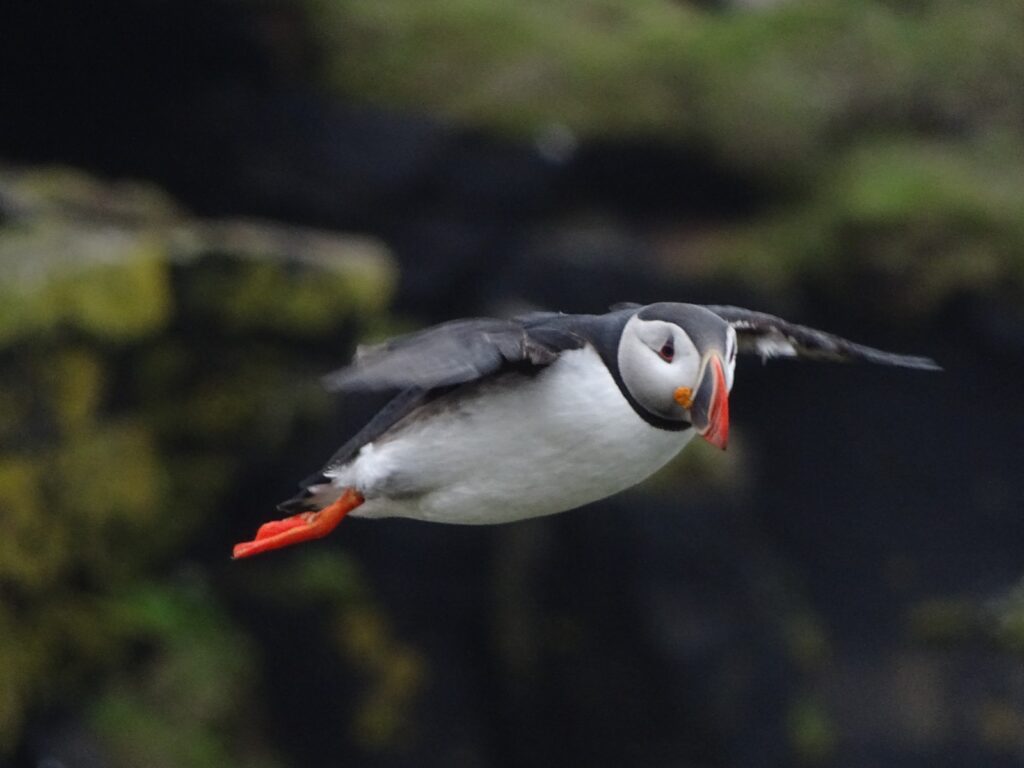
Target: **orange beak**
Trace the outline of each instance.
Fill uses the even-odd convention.
[[[701,380],[696,392],[692,397],[689,408],[691,420],[698,432],[710,443],[723,450],[727,447],[729,423],[728,392],[722,360],[718,352],[709,352]]]

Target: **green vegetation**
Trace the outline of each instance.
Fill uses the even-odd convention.
[[[783,292],[810,279],[834,287],[864,273],[884,279],[914,314],[928,311],[952,293],[999,286],[1019,297],[1024,291],[1024,223],[1019,211],[1024,185],[1024,7],[1011,0],[985,0],[975,3],[927,0],[907,5],[876,0],[792,0],[749,11],[708,12],[671,0],[622,3],[603,0],[512,1],[469,0],[425,6],[412,0],[305,0],[324,53],[323,77],[329,86],[348,97],[440,115],[470,125],[529,139],[558,124],[582,138],[642,138],[698,150],[772,199],[772,206],[751,220],[701,233],[696,253],[677,266],[695,274],[749,282],[756,288]]]
[[[169,583],[149,584],[109,600],[103,617],[121,645],[144,643],[149,649],[143,662],[109,672],[107,685],[90,707],[89,720],[117,765],[186,768],[241,764],[270,768],[275,764],[257,727],[259,713],[253,705],[258,666],[248,637],[230,622],[211,594],[192,578]],[[119,648],[121,658],[130,658],[129,648]]]
[[[0,225],[0,358],[0,592],[0,754],[14,747],[26,717],[37,708],[89,696],[89,723],[117,765],[180,766],[273,765],[257,729],[260,713],[240,704],[261,681],[250,643],[203,581],[209,576],[180,563],[191,541],[206,540],[210,520],[222,532],[226,502],[239,475],[239,455],[253,439],[272,452],[329,407],[325,394],[290,380],[289,371],[309,364],[303,345],[340,338],[340,328],[379,324],[394,283],[394,270],[383,247],[369,240],[247,222],[191,220],[154,189],[134,184],[105,184],[75,172],[58,169],[27,172],[0,171],[0,196],[16,214]]]
[[[315,376],[344,357],[356,337],[373,338],[401,323],[388,313],[398,274],[384,246],[370,238],[243,220],[199,220],[151,184],[102,180],[68,168],[0,169],[0,764],[24,741],[31,718],[70,706],[114,766],[277,766],[265,678],[257,627],[245,626],[239,615],[297,624],[314,612],[319,635],[309,639],[351,683],[349,709],[336,715],[338,727],[366,754],[396,752],[415,741],[417,697],[431,681],[429,659],[407,642],[345,553],[320,547],[256,570],[226,569],[231,525],[269,503],[246,492],[260,468],[294,455],[332,412]],[[1018,0],[782,0],[753,7],[674,0],[299,0],[291,5],[316,47],[316,85],[344,100],[422,113],[486,134],[530,142],[555,132],[581,140],[656,144],[699,156],[753,199],[752,211],[695,222],[669,216],[636,227],[656,244],[656,266],[665,276],[726,281],[781,304],[810,285],[824,301],[876,285],[878,311],[925,322],[959,293],[986,294],[1017,311],[1024,296],[1024,8]],[[844,725],[815,681],[843,649],[801,597],[809,585],[772,582],[787,565],[748,563],[760,590],[751,603],[790,672],[780,721],[793,758],[818,765],[843,754]],[[509,701],[521,703],[516,679],[595,654],[600,631],[587,607],[554,619],[543,614],[546,588],[533,582],[545,547],[530,552],[508,534],[504,582],[496,586],[495,671],[506,664]],[[1015,658],[1024,653],[1023,586],[996,600],[938,596],[908,612],[908,641],[916,646],[979,647]],[[757,456],[739,440],[726,456],[698,444],[651,481],[645,491],[741,504],[757,482]],[[971,728],[996,750],[1019,755],[1023,713],[998,696],[972,716]],[[733,700],[754,662],[728,650],[731,640],[709,632],[703,643],[727,646],[720,706]],[[224,549],[225,570],[209,564],[213,547]]]

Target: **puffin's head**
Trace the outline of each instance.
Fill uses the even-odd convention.
[[[671,421],[688,422],[708,441],[722,449],[726,448],[728,433],[728,395],[733,383],[737,343],[735,331],[725,320],[703,307],[678,303],[658,303],[641,308],[624,326],[618,349],[618,364],[623,383],[635,401],[654,416]]]

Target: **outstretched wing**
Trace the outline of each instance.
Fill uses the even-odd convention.
[[[798,357],[824,359],[847,362],[868,362],[877,364],[927,370],[942,370],[931,358],[895,354],[855,343],[835,335],[804,326],[791,323],[772,315],[732,306],[710,305],[705,307],[727,321],[736,331],[739,344],[739,351],[757,354],[763,359],[775,357]]]
[[[324,385],[332,391],[345,390],[415,389],[428,390],[451,386],[477,380],[509,367],[541,367],[551,364],[563,350],[582,348],[584,340],[572,332],[556,313],[540,313],[521,319],[503,320],[482,318],[453,321],[358,350],[352,365],[323,377]]]

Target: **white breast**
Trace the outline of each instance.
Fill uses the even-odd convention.
[[[692,437],[693,429],[675,432],[657,429],[641,419],[624,398],[598,355],[590,346],[566,353],[534,377],[501,378],[438,402],[427,416],[408,418],[375,443],[364,446],[353,462],[337,471],[334,483],[340,487],[355,486],[368,500],[352,514],[373,517],[400,516],[451,523],[495,523],[560,512],[613,494],[643,480],[670,460]]]

